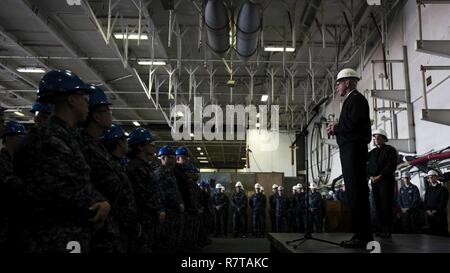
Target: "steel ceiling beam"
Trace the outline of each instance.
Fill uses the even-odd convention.
[[[87,70],[91,74],[100,81],[105,88],[109,90],[114,90],[114,88],[108,84],[99,72],[95,70],[87,60],[79,58],[82,52],[77,46],[70,42],[70,38],[66,35],[57,30],[57,25],[53,21],[48,13],[43,9],[28,0],[20,0],[19,2],[24,6],[30,15],[37,18],[39,23],[45,28],[48,33],[52,35],[54,39],[58,41],[65,49],[69,54],[80,62]],[[143,118],[135,112],[132,112],[136,118],[141,119]],[[122,100],[119,96],[118,98]]]
[[[136,70],[129,65],[128,60],[124,59],[122,51],[119,48],[113,37],[111,37],[107,46],[112,49],[119,58],[123,63],[125,67],[137,81],[146,94],[149,91],[139,75]],[[82,7],[90,18],[95,22],[97,28],[101,28],[101,25],[96,16],[92,8],[87,0],[82,0]],[[166,113],[162,110],[160,110],[169,126],[170,126],[170,121]],[[154,108],[161,108],[160,106],[158,107],[156,103],[152,97],[148,96],[153,104]],[[99,33],[103,33],[103,29],[98,29]]]

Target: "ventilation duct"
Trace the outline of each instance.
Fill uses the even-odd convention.
[[[236,40],[236,51],[241,59],[244,61],[248,60],[252,55],[256,52],[258,43],[258,35],[261,28],[261,23],[259,9],[257,5],[247,0],[240,8],[237,20],[236,29],[237,27]]]
[[[230,27],[228,13],[223,1],[219,0],[208,0],[205,6],[204,13],[204,21],[206,26],[207,38],[207,45],[217,54],[221,57],[223,57],[230,47]]]

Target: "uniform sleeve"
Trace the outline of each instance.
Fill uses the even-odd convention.
[[[138,219],[135,195],[130,182],[127,180],[123,181],[124,185],[122,188],[120,196],[118,201],[119,211],[119,218],[122,223],[129,229],[138,229]]]
[[[242,202],[242,207],[240,208],[245,209],[248,207],[248,198],[246,194],[244,194],[244,199],[243,201],[245,202]]]
[[[13,171],[10,166],[7,166],[3,160],[0,160],[0,198],[1,198],[0,202],[4,200],[8,202],[7,200],[20,200],[21,198],[20,194],[23,184],[21,179],[17,176],[13,174]]]
[[[335,129],[335,134],[346,134],[353,133],[358,130],[359,127],[370,119],[368,115],[369,115],[369,107],[367,101],[363,100],[354,100],[349,103],[348,108],[347,119],[343,122],[339,122]]]
[[[385,164],[383,168],[381,169],[380,174],[384,177],[392,176],[394,174],[397,167],[397,152],[394,148],[390,148],[392,149],[389,149]]]
[[[445,211],[447,207],[449,196],[449,194],[447,189],[448,188],[442,187],[442,192],[441,197],[439,201],[439,203],[438,210],[443,211]]]
[[[136,200],[140,207],[142,205],[144,210],[149,210],[155,213],[159,213],[162,207],[162,203],[160,191],[156,181],[153,177],[149,176],[145,170],[141,168],[133,168],[129,170],[128,174],[133,186],[133,189],[136,195]]]
[[[231,198],[231,204],[232,208],[236,208],[237,207],[235,195],[234,193]]]
[[[253,208],[253,195],[249,200],[249,204],[250,208]]]
[[[179,204],[183,204],[184,206],[184,202],[179,188],[178,187],[176,180],[176,177],[174,181],[173,180],[175,191],[176,199],[178,203]]]
[[[413,199],[411,207],[413,208],[417,208],[419,205],[420,199],[420,195],[419,191],[417,187],[414,187],[413,190]]]
[[[402,189],[401,187],[399,194],[397,198],[397,202],[400,208],[405,208],[405,205],[403,201],[402,194]]]
[[[90,170],[88,166],[84,163],[85,166],[75,166],[69,159],[73,158],[73,150],[57,137],[50,137],[41,147],[36,154],[35,164],[36,164],[34,177],[36,181],[32,184],[39,186],[32,189],[32,194],[36,194],[34,197],[38,199],[47,199],[44,201],[49,201],[56,207],[60,206],[64,208],[70,208],[78,211],[87,213],[89,207],[94,203],[106,200],[104,196],[95,190],[90,180],[89,174]],[[82,164],[80,161],[75,164]]]

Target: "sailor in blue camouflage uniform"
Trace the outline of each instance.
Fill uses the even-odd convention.
[[[257,182],[254,187],[255,188],[255,192],[251,197],[249,201],[249,205],[252,211],[252,220],[253,236],[257,238],[258,237],[264,237],[265,231],[265,217],[266,203],[266,199],[265,195],[261,191],[261,185]]]
[[[297,209],[298,227],[300,233],[304,233],[306,229],[305,224],[306,216],[306,194],[301,183],[297,184],[299,194],[298,192]]]
[[[121,126],[113,123],[110,129],[105,131],[101,140],[102,143],[110,154],[114,165],[114,172],[117,176],[123,185],[121,187],[121,193],[118,197],[117,201],[118,211],[117,218],[118,218],[121,243],[126,253],[132,253],[136,252],[136,246],[140,238],[142,232],[142,228],[139,222],[137,212],[137,208],[134,191],[126,171],[126,154],[129,152],[126,133]]]
[[[288,197],[290,205],[288,212],[288,232],[298,232],[297,230],[297,226],[295,214],[295,201],[294,197],[295,197],[296,190],[295,190],[297,186],[295,184],[292,188],[292,194]]]
[[[411,183],[410,178],[410,173],[404,172],[401,177],[402,177],[403,185],[401,186],[398,198],[398,205],[400,205],[403,228],[403,233],[415,233],[419,232],[418,220],[420,201],[420,195],[418,187]]]
[[[82,129],[79,134],[79,140],[80,146],[88,164],[91,169],[91,180],[95,188],[106,197],[111,205],[111,210],[104,226],[100,229],[94,231],[91,248],[91,253],[125,253],[125,247],[121,241],[119,224],[120,210],[125,209],[117,203],[125,198],[123,193],[130,193],[130,184],[122,180],[115,170],[116,164],[107,150],[101,143],[100,140],[106,130],[110,129],[112,124],[112,114],[109,107],[111,104],[108,100],[103,90],[99,86],[91,85],[94,92],[89,95],[89,112],[88,117],[84,124]]]
[[[12,218],[10,207],[13,206],[15,199],[18,199],[19,190],[21,187],[21,180],[14,174],[13,163],[13,159],[16,148],[26,133],[25,127],[21,124],[15,121],[7,121],[1,134],[3,146],[0,151],[0,253],[7,253],[11,251],[11,242],[14,230],[11,226],[11,216]]]
[[[293,191],[290,203],[291,203],[290,209],[292,218],[288,221],[291,223],[291,227],[290,232],[300,232],[301,226],[303,223],[302,215],[301,211],[303,206],[300,193],[300,188],[298,185],[294,185],[292,188]]]
[[[41,79],[37,95],[39,102],[54,104],[54,112],[48,123],[29,133],[20,144],[14,158],[14,171],[23,180],[22,196],[20,210],[21,216],[20,220],[21,232],[19,241],[22,252],[38,252],[42,253],[53,252],[68,253],[67,244],[72,241],[77,242],[80,246],[79,250],[83,253],[90,252],[91,228],[100,228],[104,223],[110,211],[110,205],[102,194],[94,188],[90,177],[91,170],[87,163],[77,140],[77,134],[76,127],[86,120],[88,113],[88,94],[92,92],[91,86],[87,85],[75,74],[66,70],[51,70]]]
[[[269,198],[269,213],[271,224],[271,230],[272,232],[276,232],[276,219],[275,214],[276,200],[278,193],[278,186],[277,184],[273,184],[272,187],[272,193]]]
[[[314,183],[310,183],[312,184],[308,187],[310,188],[310,192],[308,197],[309,201],[309,217],[310,217],[308,222],[309,224],[308,230],[311,232],[321,233],[322,232],[323,222],[323,210],[324,204],[322,196],[316,189],[317,189],[317,185]],[[314,232],[313,229],[313,225],[314,227]]]
[[[199,234],[199,247],[203,247],[212,243],[211,239],[208,237],[212,234],[213,220],[213,213],[214,213],[212,205],[212,199],[210,189],[210,184],[206,181],[202,181],[199,185],[199,190],[200,202],[203,209],[200,221]]]
[[[175,152],[172,147],[167,145],[160,148],[158,155],[162,165],[154,172],[162,192],[162,203],[166,216],[165,220],[159,223],[157,231],[156,246],[156,252],[171,253],[181,251],[182,245],[183,219],[184,205],[181,194],[179,191],[176,178],[174,174],[174,168],[176,163]]]
[[[238,180],[235,186],[236,191],[233,194],[231,200],[232,213],[233,227],[234,237],[240,237],[245,238],[247,230],[247,215],[248,199],[244,191],[242,183]]]
[[[448,216],[447,209],[448,205],[449,195],[448,189],[444,186],[438,181],[439,173],[433,169],[428,171],[427,178],[429,183],[425,193],[424,200],[424,206],[427,218],[428,228],[428,232],[432,235],[442,236],[449,237],[448,226]]]
[[[201,251],[200,238],[200,231],[201,221],[204,211],[201,201],[201,190],[199,186],[198,187],[198,182],[200,178],[199,174],[199,170],[194,166],[192,162],[191,162],[186,166],[185,170],[190,182],[189,190],[191,203],[195,205],[193,206],[198,213],[192,218],[193,234],[194,246],[193,251]]]
[[[139,127],[132,130],[128,137],[128,144],[130,148],[128,155],[130,161],[127,166],[127,173],[135,193],[139,221],[142,227],[142,234],[139,243],[136,247],[136,251],[142,253],[151,253],[154,246],[156,228],[159,222],[165,220],[165,212],[162,204],[163,200],[163,196],[157,179],[154,173],[155,169],[148,163],[155,159],[156,148],[154,144],[154,138],[147,129]]]
[[[184,218],[183,245],[184,250],[190,252],[200,252],[201,250],[198,244],[200,222],[200,218],[203,211],[200,201],[199,190],[197,184],[198,178],[199,180],[198,172],[194,166],[189,161],[189,154],[186,147],[179,147],[176,151],[176,159],[177,163],[174,170],[180,192],[182,196],[185,208]]]
[[[220,236],[227,237],[228,211],[229,204],[229,200],[225,193],[225,187],[218,183],[216,186],[216,192],[214,193],[212,201],[215,212],[215,228],[214,237],[218,237]]]
[[[282,233],[287,232],[288,232],[288,213],[290,205],[289,200],[285,195],[283,186],[279,186],[277,190],[278,190],[278,193],[275,202],[275,208],[276,232]]]

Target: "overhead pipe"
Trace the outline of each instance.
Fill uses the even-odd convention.
[[[450,158],[450,152],[443,152],[445,153],[440,153],[430,154],[425,156],[419,157],[413,160],[408,162],[410,164],[408,165],[416,166],[422,163],[427,162],[431,160],[444,159]]]
[[[230,47],[229,35],[230,31],[230,23],[228,15],[227,10],[223,2],[219,0],[208,0],[205,6],[204,11],[204,20],[206,28],[207,38],[207,44],[215,53],[221,57],[223,57]]]
[[[240,8],[237,20],[236,29],[237,30],[236,37],[236,50],[241,60],[245,61],[249,59],[256,52],[258,44],[258,35],[261,29],[261,23],[259,6],[247,0]]]

